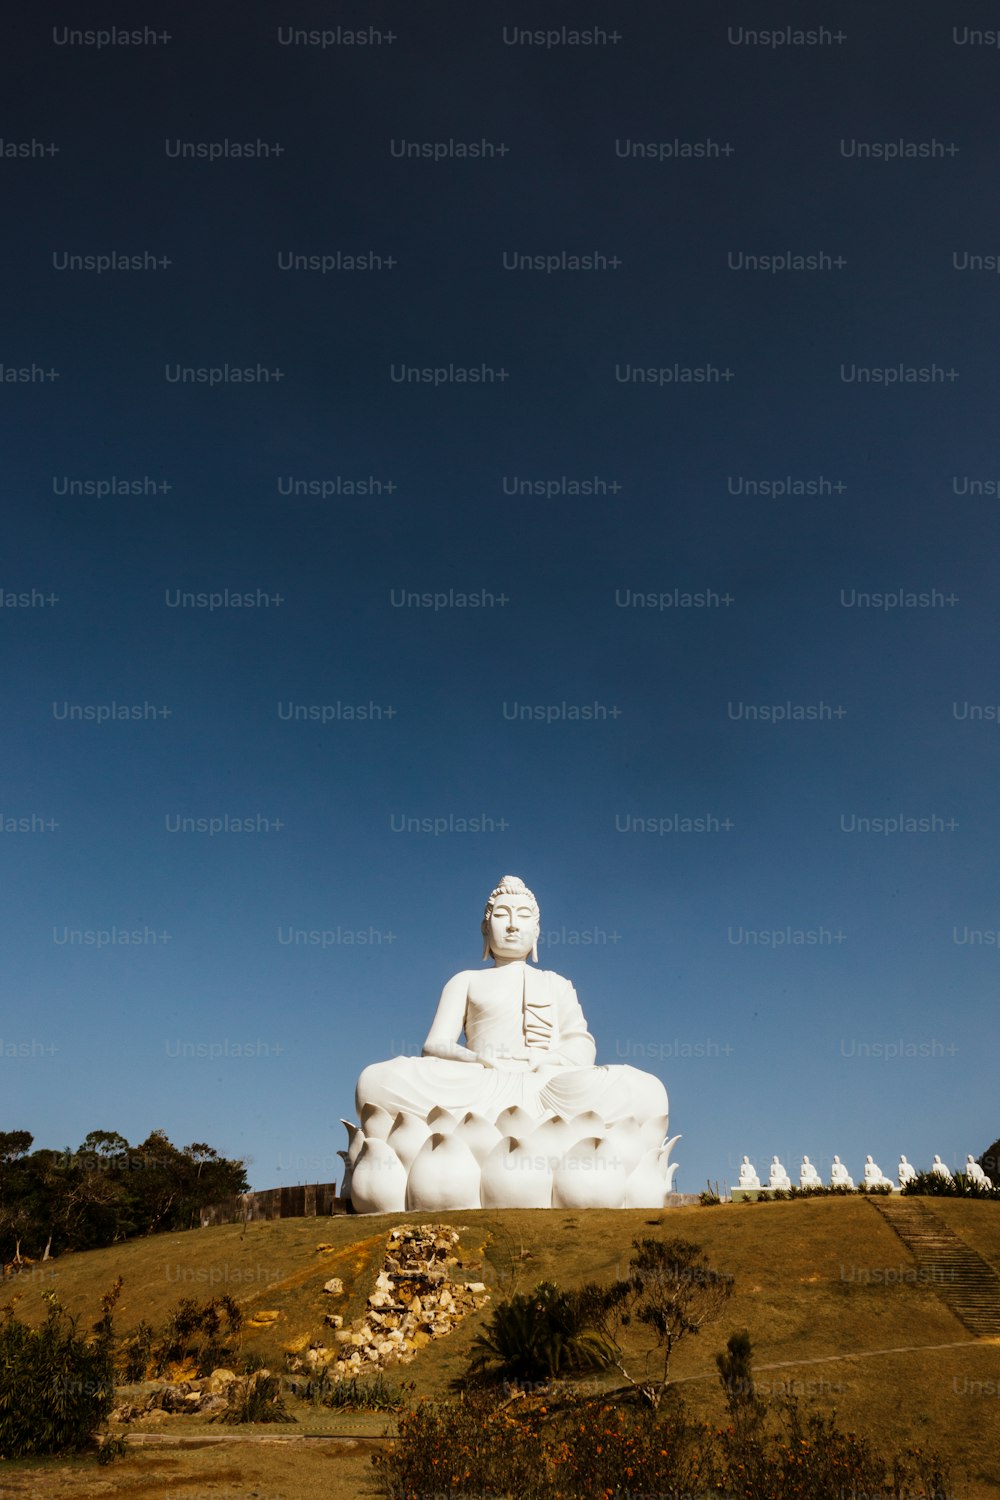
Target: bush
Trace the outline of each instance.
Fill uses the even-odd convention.
[[[677,1411],[662,1407],[659,1416],[633,1405],[592,1404],[585,1409],[572,1406],[555,1411],[530,1399],[501,1401],[496,1391],[470,1389],[453,1402],[424,1401],[398,1421],[399,1441],[373,1458],[381,1494],[399,1500],[421,1496],[468,1495],[536,1500],[628,1494],[669,1496],[701,1494],[698,1434]]]
[[[118,1366],[123,1384],[129,1384],[144,1381],[153,1356],[154,1328],[142,1319],[134,1330],[126,1337],[118,1351]]]
[[[492,1366],[496,1376],[531,1382],[556,1377],[571,1371],[601,1368],[613,1362],[616,1352],[614,1345],[602,1334],[597,1332],[587,1316],[584,1299],[578,1294],[560,1289],[552,1283],[542,1282],[529,1294],[516,1294],[497,1305],[484,1332],[473,1339],[473,1348],[478,1351],[471,1366],[473,1372]]]
[[[15,1319],[13,1301],[0,1310],[0,1458],[10,1458],[75,1451],[87,1447],[114,1404],[114,1373],[110,1342],[110,1301],[117,1292],[105,1299],[107,1327],[98,1326],[97,1337],[89,1343],[76,1335],[76,1320],[69,1318],[51,1290],[42,1294],[48,1304],[46,1319],[36,1330]]]
[[[140,1323],[123,1345],[121,1353],[133,1369],[137,1369],[142,1349],[146,1348],[147,1362],[155,1376],[163,1374],[169,1364],[190,1360],[195,1363],[198,1375],[206,1375],[221,1365],[233,1365],[239,1361],[238,1337],[236,1345],[228,1342],[228,1338],[238,1336],[242,1326],[242,1313],[237,1303],[228,1295],[209,1300],[200,1307],[192,1298],[180,1298],[159,1338],[145,1323]],[[227,1324],[227,1340],[221,1337],[224,1319]]]
[[[540,1422],[537,1418],[510,1416],[494,1391],[470,1387],[453,1401],[424,1400],[398,1420],[399,1439],[372,1459],[378,1481],[378,1493],[396,1500],[455,1493],[494,1496],[516,1495],[519,1500],[547,1500],[552,1493],[544,1472],[544,1459],[538,1442]]]
[[[397,1386],[388,1381],[380,1370],[366,1377],[335,1378],[327,1365],[308,1375],[291,1377],[287,1383],[290,1392],[302,1400],[311,1401],[314,1406],[322,1405],[333,1409],[385,1411],[401,1409],[415,1388],[412,1382]]]
[[[688,1423],[679,1400],[658,1408],[608,1404],[567,1415],[556,1423],[545,1445],[545,1460],[549,1478],[547,1495],[600,1496],[607,1494],[626,1494],[688,1497],[702,1493],[701,1478],[704,1472],[703,1432]]]
[[[1000,1200],[1000,1188],[985,1186],[962,1173],[956,1172],[951,1181],[934,1172],[918,1173],[903,1189],[903,1194],[916,1195],[945,1196]]]
[[[398,1421],[399,1441],[373,1458],[379,1494],[397,1500],[436,1495],[516,1496],[518,1500],[595,1500],[599,1496],[717,1497],[733,1500],[830,1500],[850,1496],[942,1500],[954,1494],[947,1471],[937,1459],[910,1452],[886,1462],[866,1438],[838,1429],[834,1415],[802,1414],[794,1398],[761,1409],[764,1419],[718,1431],[690,1422],[675,1394],[656,1410],[648,1406],[591,1402],[558,1409],[524,1402],[500,1402],[495,1391],[470,1389],[455,1401],[424,1401]],[[740,1359],[730,1356],[728,1395],[741,1399],[750,1392]]]
[[[753,1379],[751,1342],[746,1331],[732,1335],[717,1361],[730,1419],[722,1431],[689,1421],[676,1390],[667,1390],[660,1405],[610,1400],[607,1391],[588,1400],[560,1383],[558,1391],[504,1395],[493,1388],[471,1386],[452,1401],[425,1400],[398,1419],[398,1441],[373,1459],[380,1494],[398,1500],[437,1495],[515,1497],[519,1500],[596,1500],[596,1496],[655,1495],[664,1500],[721,1500],[830,1500],[834,1497],[879,1496],[886,1500],[946,1500],[954,1493],[946,1467],[937,1457],[914,1450],[885,1459],[865,1437],[838,1429],[835,1414],[802,1413],[795,1398],[768,1403],[759,1396]],[[683,1257],[674,1241],[672,1259],[698,1267],[697,1247],[686,1245]]]
[[[787,1397],[770,1413],[772,1424],[742,1428],[733,1425],[717,1434],[716,1448],[705,1470],[706,1479],[732,1500],[830,1500],[831,1496],[884,1496],[885,1500],[922,1495],[928,1500],[950,1500],[954,1492],[945,1465],[933,1455],[923,1455],[917,1450],[895,1456],[888,1462],[866,1437],[838,1429],[835,1413],[827,1416],[815,1410],[803,1416],[795,1397]]]
[[[278,1377],[259,1370],[254,1374],[230,1383],[227,1408],[219,1413],[217,1420],[228,1424],[249,1423],[292,1423],[297,1419],[289,1413],[282,1398],[281,1385]]]
[[[328,1393],[322,1397],[322,1404],[333,1409],[372,1410],[397,1410],[404,1406],[415,1388],[412,1381],[399,1388],[387,1380],[379,1371],[374,1376],[366,1378],[352,1377],[348,1379],[334,1381]]]
[[[835,1413],[828,1416],[814,1410],[804,1417],[794,1396],[769,1405],[758,1396],[753,1378],[751,1341],[746,1331],[730,1336],[726,1353],[716,1356],[731,1425],[715,1434],[715,1442],[704,1471],[706,1480],[733,1500],[827,1500],[831,1496],[885,1496],[885,1500],[922,1495],[928,1500],[948,1500],[948,1475],[934,1455],[923,1457],[917,1452],[894,1457],[889,1474],[885,1460],[866,1438],[838,1429]]]

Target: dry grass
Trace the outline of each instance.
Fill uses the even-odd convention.
[[[5,1464],[0,1469],[0,1493],[4,1500],[94,1500],[108,1495],[128,1500],[242,1500],[254,1495],[260,1500],[365,1500],[376,1495],[372,1477],[371,1444],[299,1443],[282,1444],[266,1442],[139,1451],[106,1469],[98,1468],[93,1459]]]
[[[836,1409],[844,1426],[870,1434],[887,1449],[914,1443],[949,1455],[967,1500],[1000,1500],[1000,1469],[995,1456],[1000,1401],[1000,1342],[972,1338],[927,1283],[916,1280],[910,1255],[870,1202],[829,1197],[811,1202],[742,1204],[663,1211],[469,1211],[445,1216],[461,1233],[470,1278],[488,1235],[483,1278],[497,1295],[547,1279],[569,1286],[625,1271],[634,1235],[682,1236],[703,1245],[714,1267],[735,1274],[736,1292],[718,1323],[680,1347],[672,1369],[694,1414],[721,1421],[723,1406],[713,1358],[732,1330],[749,1328],[761,1385],[795,1390],[806,1404]],[[276,1221],[167,1235],[60,1259],[49,1278],[21,1279],[20,1315],[33,1320],[42,1314],[41,1289],[52,1285],[83,1328],[97,1316],[100,1293],[120,1274],[125,1281],[116,1321],[122,1333],[141,1317],[160,1325],[182,1294],[199,1299],[228,1291],[251,1319],[255,1311],[278,1311],[278,1320],[247,1332],[244,1345],[280,1369],[282,1353],[322,1336],[322,1313],[336,1310],[349,1319],[363,1309],[389,1229],[401,1221],[424,1222],[430,1215]],[[115,1494],[198,1497],[199,1489],[225,1500],[257,1490],[263,1500],[372,1495],[369,1453],[309,1442],[139,1452],[105,1471],[88,1461],[37,1466],[4,1463],[0,1494],[49,1500]],[[442,1394],[465,1369],[470,1343],[488,1315],[488,1307],[398,1372],[423,1394]],[[929,1207],[1000,1270],[1000,1210],[992,1203],[937,1198]],[[332,1424],[303,1409],[298,1431],[330,1431]],[[346,1284],[343,1298],[322,1293],[323,1282],[336,1274]],[[383,1424],[367,1416],[346,1429],[377,1434]],[[169,1431],[180,1432],[195,1419],[175,1418]]]

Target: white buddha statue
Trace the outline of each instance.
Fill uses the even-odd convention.
[[[914,1181],[917,1175],[915,1168],[908,1161],[905,1155],[901,1154],[897,1174],[898,1183],[901,1190],[905,1187],[908,1182]]]
[[[553,1122],[547,1133],[566,1152],[583,1138],[602,1140],[613,1126],[620,1156],[649,1183],[658,1173],[669,1192],[674,1167],[667,1169],[664,1144],[669,1098],[660,1079],[627,1065],[596,1065],[596,1048],[571,981],[554,972],[535,968],[541,914],[536,899],[520,878],[507,875],[489,896],[481,926],[484,959],[493,959],[490,968],[462,970],[445,984],[420,1058],[400,1056],[365,1067],[356,1086],[356,1105],[363,1133],[392,1139],[409,1128],[411,1116],[429,1125],[431,1141],[451,1131],[459,1145],[495,1126],[502,1137],[524,1143],[543,1123]],[[407,1204],[419,1208],[424,1194],[408,1188]],[[511,1150],[511,1171],[525,1154]]]
[[[750,1162],[748,1156],[744,1155],[739,1170],[739,1189],[754,1189],[759,1190],[761,1186],[760,1180],[755,1168]]]
[[[878,1164],[874,1162],[872,1155],[868,1153],[864,1169],[864,1184],[866,1188],[883,1187],[892,1187],[891,1181],[882,1172]]]
[[[791,1187],[791,1182],[787,1172],[777,1155],[773,1155],[769,1172],[769,1189],[788,1191]]]
[[[839,1155],[835,1155],[831,1168],[831,1186],[854,1188],[854,1183],[847,1171],[846,1167],[840,1160]]]
[[[951,1171],[938,1154],[935,1154],[931,1169],[932,1173],[950,1182],[954,1181]]]
[[[977,1161],[976,1162],[970,1152],[967,1156],[964,1173],[968,1179],[983,1187],[992,1188],[993,1184]]]
[[[804,1189],[822,1187],[822,1182],[819,1174],[815,1166],[807,1155],[804,1155],[800,1170],[800,1187]]]

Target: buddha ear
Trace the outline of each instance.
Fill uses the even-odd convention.
[[[490,957],[490,950],[488,932],[488,926],[485,920],[482,924],[483,944],[482,960],[485,961]]]
[[[532,962],[539,963],[538,948],[539,927],[536,923],[536,930],[531,952]]]

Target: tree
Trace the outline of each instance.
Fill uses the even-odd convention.
[[[0,1261],[12,1251],[15,1263],[21,1263],[21,1242],[31,1231],[32,1220],[28,1199],[30,1192],[30,1174],[25,1159],[33,1141],[31,1133],[23,1130],[0,1132]]]
[[[85,1249],[108,1245],[138,1234],[196,1227],[202,1206],[247,1190],[245,1162],[226,1159],[203,1141],[178,1150],[161,1130],[154,1130],[140,1146],[132,1147],[124,1136],[112,1130],[89,1131],[78,1150],[30,1150],[33,1138],[28,1131],[0,1132],[0,1261],[41,1255],[44,1249]]]
[[[206,1143],[193,1143],[183,1148],[183,1154],[192,1165],[188,1170],[188,1187],[187,1210],[193,1228],[200,1220],[200,1211],[203,1206],[246,1192],[249,1186],[243,1161],[227,1160]]]
[[[147,1234],[161,1230],[185,1229],[198,1226],[201,1206],[246,1191],[248,1186],[243,1161],[223,1159],[209,1145],[198,1143],[180,1150],[172,1144],[164,1131],[157,1129],[135,1148],[129,1148],[129,1184],[138,1232]]]
[[[705,1324],[718,1315],[734,1290],[733,1276],[712,1270],[700,1246],[679,1238],[664,1242],[646,1238],[634,1240],[629,1275],[606,1288],[593,1283],[584,1289],[585,1305],[595,1325],[617,1346],[615,1364],[628,1381],[655,1410],[659,1407],[668,1386],[670,1362],[677,1344],[689,1334],[697,1334]],[[634,1377],[625,1363],[626,1355],[621,1343],[622,1331],[635,1323],[650,1331],[652,1338],[645,1352],[642,1376]]]
[[[29,1131],[14,1131],[0,1132],[0,1182],[7,1166],[28,1152],[33,1142],[33,1136]]]

